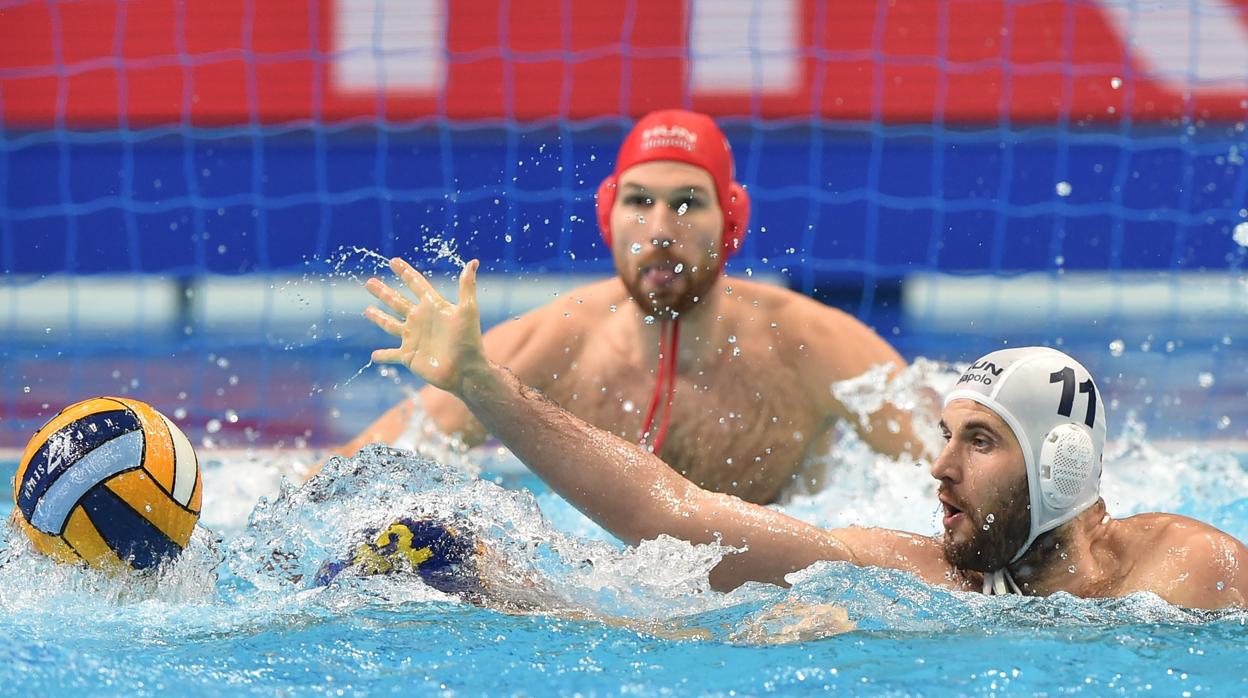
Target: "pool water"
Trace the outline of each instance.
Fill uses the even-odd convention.
[[[825,562],[793,575],[790,589],[752,583],[726,595],[709,590],[706,574],[725,551],[664,538],[626,549],[496,448],[462,455],[416,429],[401,440],[430,458],[380,446],[328,464],[322,474],[301,487],[282,477],[313,457],[307,453],[226,456],[203,449],[204,516],[188,551],[156,578],[114,579],[50,563],[9,533],[0,552],[0,614],[7,683],[31,694],[219,695],[512,694],[785,694],[837,690],[858,695],[1246,694],[1248,686],[1242,660],[1248,612],[1194,612],[1170,606],[1151,594],[1095,602],[1062,595],[1047,598],[989,597],[935,589],[903,573]],[[1114,516],[1161,509],[1196,517],[1248,539],[1248,451],[1234,445],[1155,443],[1135,417],[1119,415],[1107,453],[1102,491]],[[340,557],[370,528],[412,513],[453,520],[491,549],[490,595],[481,607],[437,592],[408,577],[346,577],[326,588],[309,588],[320,563]],[[835,445],[822,491],[791,493],[782,509],[824,527],[864,523],[932,533],[938,530],[935,484],[920,466],[882,460],[848,437]],[[916,361],[911,388],[942,389],[957,372]],[[5,462],[0,474],[10,484],[16,463]]]

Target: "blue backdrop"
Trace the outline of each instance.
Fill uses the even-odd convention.
[[[9,133],[1,141],[0,266],[6,273],[135,272],[186,275],[295,269],[347,245],[409,255],[430,235],[455,240],[461,255],[481,257],[487,269],[541,272],[606,271],[610,265],[593,223],[593,189],[610,168],[622,131],[618,126],[488,128],[443,126],[372,128]],[[785,272],[806,292],[823,283],[849,286],[894,281],[913,271],[992,272],[1056,269],[1226,269],[1240,266],[1243,254],[1229,232],[1247,216],[1248,180],[1234,144],[1219,128],[1205,128],[1200,138],[1169,130],[1117,132],[1038,129],[955,130],[920,127],[829,128],[755,123],[728,129],[737,153],[738,173],[753,197],[754,213],[744,252],[732,267]]]

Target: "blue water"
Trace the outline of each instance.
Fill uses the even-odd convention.
[[[0,642],[8,684],[30,694],[220,695],[394,694],[447,695],[793,694],[833,689],[853,694],[976,695],[1088,694],[1230,695],[1248,692],[1242,657],[1248,614],[1186,612],[1147,594],[1112,600],[992,598],[935,589],[901,573],[824,562],[794,576],[792,589],[752,584],[725,595],[708,590],[706,572],[723,551],[665,539],[625,549],[503,455],[439,456],[446,464],[383,448],[329,464],[324,474],[299,488],[273,475],[290,464],[204,454],[205,516],[189,550],[156,580],[116,580],[53,564],[7,538],[0,568]],[[1142,425],[1128,424],[1107,450],[1105,496],[1114,515],[1161,508],[1200,517],[1243,539],[1248,533],[1248,454],[1210,446],[1160,448],[1148,440]],[[322,561],[336,556],[370,525],[410,512],[455,518],[493,550],[492,594],[484,607],[470,605],[403,578],[356,578],[319,590],[304,582]],[[934,532],[936,521],[930,482],[905,464],[880,463],[854,443],[842,443],[831,456],[839,463],[824,492],[792,495],[785,511],[823,526],[857,521]],[[835,615],[811,616],[828,605],[842,608],[854,627],[848,633]],[[15,464],[2,464],[9,483]]]

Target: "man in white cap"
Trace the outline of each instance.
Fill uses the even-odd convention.
[[[931,584],[958,589],[1043,596],[1062,591],[1081,597],[1113,597],[1149,591],[1175,605],[1197,608],[1248,607],[1248,550],[1240,541],[1208,525],[1183,516],[1157,513],[1113,520],[1098,493],[1106,414],[1093,378],[1081,364],[1060,351],[1038,347],[1003,350],[983,356],[964,373],[945,401],[940,424],[947,442],[931,468],[939,482],[944,534],[938,537],[874,528],[819,529],[770,509],[702,489],[677,474],[652,453],[575,418],[484,357],[475,297],[475,260],[461,274],[458,306],[445,301],[413,267],[396,258],[391,267],[417,296],[417,303],[373,278],[367,288],[399,318],[372,306],[364,313],[385,331],[401,339],[400,347],[374,351],[375,361],[403,364],[437,386],[458,396],[482,423],[555,490],[606,529],[630,544],[665,534],[696,543],[721,542],[739,549],[714,567],[709,579],[716,588],[732,589],[749,580],[785,584],[785,575],[825,559],[910,571]]]

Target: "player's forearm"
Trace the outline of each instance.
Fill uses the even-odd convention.
[[[427,414],[439,431],[445,434],[458,436],[465,445],[474,447],[484,442],[487,436],[481,424],[474,417],[462,401],[449,393],[432,386],[427,386],[419,393]]]
[[[660,459],[629,442],[578,419],[494,364],[469,372],[458,392],[481,422],[557,492],[608,531],[630,544],[665,534],[694,543],[722,542],[739,550],[726,556],[711,572],[710,580],[714,588],[728,591],[750,580],[784,584],[784,575],[822,559],[853,559],[840,542],[795,519],[731,496],[704,491],[675,472]]]
[[[655,456],[630,443],[581,420],[522,383],[506,370],[492,364],[471,372],[465,377],[460,397],[490,433],[496,436],[524,463],[567,500],[613,534],[630,544],[665,533],[696,542],[706,542],[712,535],[708,532],[678,530],[674,523],[684,517],[700,491]]]

